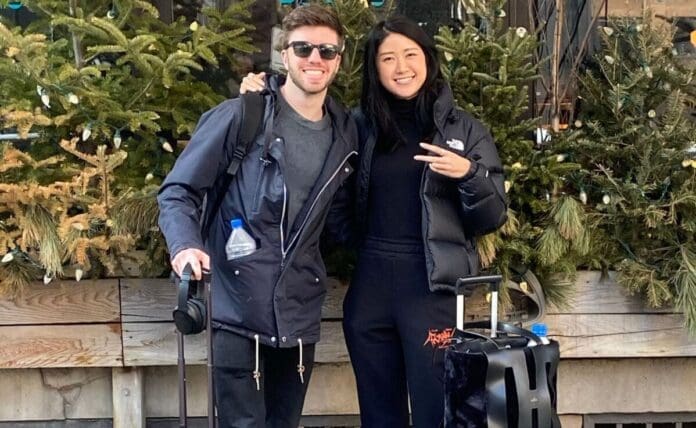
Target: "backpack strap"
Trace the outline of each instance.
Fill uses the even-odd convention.
[[[236,174],[242,161],[255,138],[259,132],[263,117],[263,95],[259,93],[245,93],[240,96],[242,103],[242,125],[230,164],[227,169],[227,176],[231,183],[231,179]]]
[[[201,233],[203,243],[207,241],[212,222],[221,205],[224,195],[231,183],[249,149],[262,128],[264,109],[264,97],[263,92],[251,92],[240,95],[241,105],[241,116],[239,133],[235,141],[235,132],[238,130],[231,125],[225,141],[234,141],[234,148],[231,161],[224,175],[218,178],[215,184],[207,193],[202,214]]]

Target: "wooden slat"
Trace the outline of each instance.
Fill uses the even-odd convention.
[[[696,338],[690,338],[683,327],[683,316],[670,314],[569,314],[567,315],[549,315],[543,320],[548,324],[549,335],[559,341],[561,350],[561,358],[621,358],[644,357],[677,357],[696,356]]]
[[[159,322],[157,323],[129,323],[123,324],[123,346],[124,366],[174,365],[177,363],[176,333],[172,322]],[[348,357],[344,342],[340,321],[327,321],[322,323],[321,340],[317,347],[315,359],[318,362],[348,362]],[[187,364],[205,364],[206,355],[205,344],[205,333],[185,337],[185,358]]]
[[[579,271],[576,277],[574,295],[567,306],[559,309],[550,306],[547,310],[547,314],[618,314],[641,313],[674,313],[674,308],[652,308],[644,304],[641,298],[629,294],[628,290],[616,283],[614,273],[610,273],[608,277],[602,278],[600,271]]]
[[[145,428],[146,422],[144,400],[144,378],[143,369],[139,367],[129,367],[123,368],[119,367],[112,369],[113,423],[113,428]]]
[[[342,307],[344,298],[348,288],[348,284],[340,282],[340,281],[334,278],[329,278],[327,285],[327,294],[322,309],[322,319],[341,319],[343,316]]]
[[[148,321],[172,321],[172,311],[176,303],[176,289],[173,283],[169,279],[128,278],[120,279],[121,289],[121,295],[122,319],[124,323]]]
[[[176,287],[167,279],[129,279],[121,279],[122,318],[124,323],[150,321],[171,321],[173,308],[176,303]],[[335,279],[330,278],[327,285],[327,294],[322,311],[322,318],[337,319],[342,317],[342,301],[348,286]]]
[[[42,283],[32,283],[24,289],[21,295],[14,300],[0,299],[0,325],[58,324],[108,322],[118,322],[120,318],[118,280],[84,280],[80,282],[68,281],[55,281],[46,286]]]
[[[156,323],[123,323],[123,353],[125,366],[177,365],[176,331],[173,322],[158,322]],[[205,364],[206,358],[205,333],[185,336],[185,358],[187,364]]]
[[[661,14],[667,16],[696,16],[696,5],[694,0],[646,0],[646,4],[654,14]],[[643,0],[608,0],[608,14],[614,16],[641,16],[642,10]]]
[[[0,368],[68,367],[113,367],[122,365],[121,342],[121,326],[118,322],[108,324],[34,326],[0,326]]]
[[[342,328],[342,323],[339,321],[323,321],[321,327],[321,341],[317,343],[316,350],[315,361],[323,363],[337,363],[348,362],[349,359]]]

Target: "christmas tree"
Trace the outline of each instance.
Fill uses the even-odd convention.
[[[537,76],[537,67],[532,59],[538,46],[537,38],[524,28],[506,28],[504,7],[506,0],[485,1],[467,1],[467,19],[455,28],[443,27],[436,38],[444,57],[444,72],[451,85],[459,106],[477,117],[490,129],[505,169],[506,190],[509,201],[509,219],[500,231],[479,239],[479,254],[484,269],[501,271],[505,278],[521,282],[535,279],[527,274],[530,270],[540,280],[548,299],[559,304],[568,297],[570,280],[589,249],[587,219],[578,200],[563,193],[564,177],[579,167],[546,145],[536,145],[532,138],[538,122],[528,116],[529,96],[528,86]]]
[[[599,30],[604,48],[581,78],[582,97],[581,112],[573,133],[558,143],[557,149],[583,167],[567,177],[568,188],[587,203],[587,210],[596,226],[592,238],[592,249],[597,267],[618,270],[618,282],[633,292],[640,294],[653,306],[672,304],[685,313],[687,328],[696,333],[696,168],[696,126],[688,116],[688,93],[694,94],[694,70],[684,66],[673,49],[670,29],[653,21],[647,11],[641,19],[615,19]]]
[[[250,52],[254,49],[245,33],[250,27],[245,21],[251,0],[235,2],[225,11],[203,9],[206,25],[180,18],[169,24],[162,22],[154,5],[143,0],[35,0],[12,4],[31,9],[38,17],[26,28],[13,27],[9,22],[0,22],[0,116],[3,133],[17,133],[15,141],[0,146],[0,255],[0,290],[11,291],[42,274],[46,283],[69,267],[77,278],[114,271],[128,251],[139,245],[137,240],[150,236],[145,245],[157,247],[158,233],[152,233],[156,218],[154,191],[173,163],[178,141],[186,141],[201,114],[230,94],[216,93],[198,74],[217,66],[219,58],[227,58],[234,52]]]

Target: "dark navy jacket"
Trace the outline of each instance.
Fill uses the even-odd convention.
[[[159,223],[172,256],[186,248],[206,249],[211,258],[213,325],[252,338],[257,334],[262,344],[284,347],[297,346],[300,338],[305,345],[319,341],[320,313],[325,294],[326,271],[319,252],[319,238],[330,210],[343,215],[348,211],[340,205],[347,202],[347,196],[334,200],[335,193],[347,193],[342,185],[352,171],[349,160],[356,155],[357,132],[354,121],[343,107],[327,97],[325,107],[332,120],[334,138],[318,180],[293,225],[286,225],[287,195],[283,174],[285,168],[282,136],[274,134],[274,109],[279,81],[273,78],[265,98],[264,128],[246,155],[232,184],[225,191],[221,206],[211,225],[208,242],[204,244],[200,236],[199,213],[204,194],[213,187],[229,165],[235,141],[226,141],[229,129],[234,137],[240,121],[240,99],[227,100],[203,115],[190,141],[161,187],[158,198],[160,209]],[[254,253],[231,261],[226,260],[224,247],[231,230],[229,219],[242,218],[246,229],[256,240],[258,248]],[[331,224],[342,224],[335,219]]]
[[[479,259],[477,254],[475,237],[492,232],[504,224],[507,218],[507,211],[501,162],[492,138],[486,128],[476,119],[455,107],[453,96],[449,87],[444,86],[434,106],[435,134],[432,143],[458,153],[472,161],[472,170],[463,178],[457,181],[424,167],[421,181],[422,227],[430,290],[453,290],[457,278],[478,274]],[[372,158],[377,142],[376,130],[359,109],[352,112],[358,124],[360,141],[358,170],[355,177],[355,227],[358,243],[366,233],[368,196]]]

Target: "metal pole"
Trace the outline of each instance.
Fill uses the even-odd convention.
[[[187,424],[186,386],[185,364],[184,349],[184,338],[182,333],[177,330],[177,342],[178,354],[177,361],[178,365],[179,399],[179,428],[186,428]]]
[[[215,411],[215,399],[213,379],[213,371],[214,365],[213,361],[212,330],[211,322],[212,316],[212,300],[211,279],[210,274],[203,274],[204,289],[206,296],[206,324],[207,358],[207,380],[208,414],[208,428],[216,428],[217,422]]]

